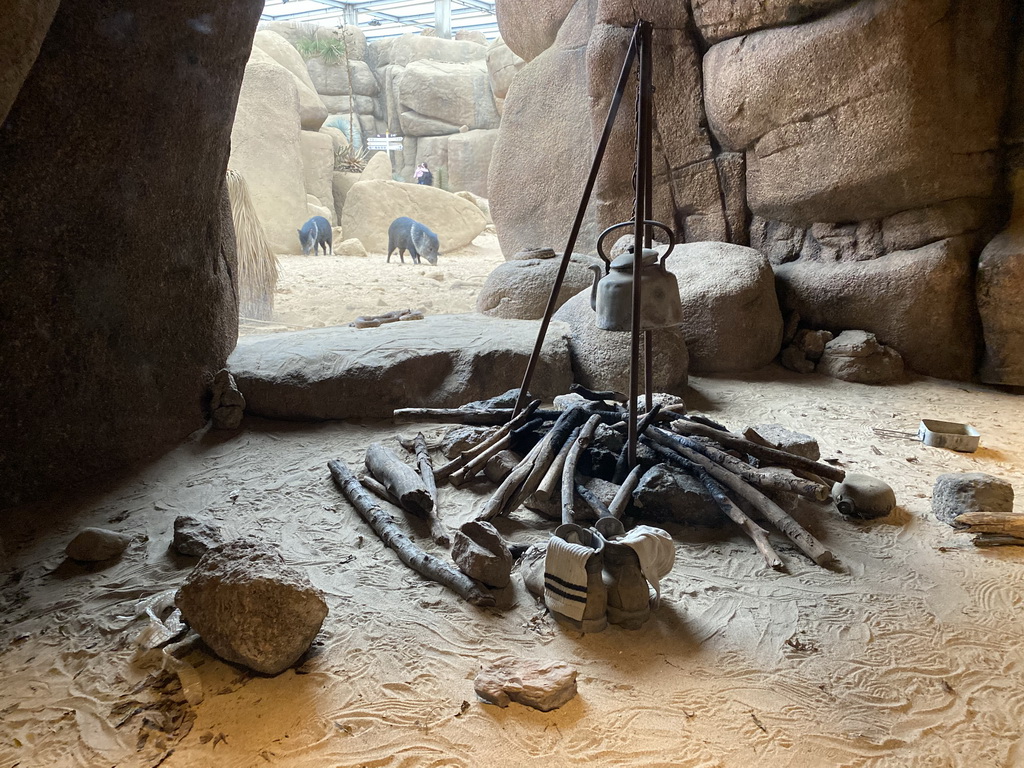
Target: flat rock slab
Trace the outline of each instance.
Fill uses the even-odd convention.
[[[490,318],[479,315],[437,315],[414,322],[398,322],[367,329],[337,327],[242,338],[227,363],[247,401],[247,413],[266,417],[299,420],[391,417],[394,409],[408,407],[457,407],[520,386],[535,341],[540,322]],[[550,324],[530,389],[538,397],[550,397],[568,390],[572,380],[566,326],[556,322]]]
[[[476,694],[486,702],[505,708],[512,701],[546,712],[562,706],[577,695],[577,670],[566,662],[505,657],[484,668],[477,675],[474,685]]]
[[[954,519],[961,514],[984,512],[992,514],[1008,514],[1013,512],[1014,491],[1011,484],[1002,478],[979,472],[941,474],[935,481],[932,498],[932,509],[935,516],[941,521],[954,526]]]

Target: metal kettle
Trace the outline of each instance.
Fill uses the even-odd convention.
[[[600,234],[597,245],[598,254],[605,263],[604,271],[598,264],[590,267],[594,272],[594,281],[591,293],[591,305],[597,315],[596,326],[606,331],[631,331],[632,309],[633,275],[635,254],[633,246],[612,262],[602,248],[605,236],[615,230],[635,224],[631,221],[614,225]],[[658,227],[666,233],[669,239],[669,248],[659,261],[657,250],[642,248],[640,330],[648,330],[679,325],[682,320],[682,307],[676,277],[665,268],[665,261],[676,245],[672,231],[665,225],[655,221],[644,221],[646,225]]]

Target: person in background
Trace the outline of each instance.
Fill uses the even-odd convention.
[[[432,174],[425,162],[422,162],[417,168],[414,174],[414,177],[417,183],[423,185],[432,186],[433,178]]]

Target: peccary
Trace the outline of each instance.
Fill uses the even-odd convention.
[[[319,248],[323,247],[323,254],[333,253],[332,240],[332,231],[330,223],[327,219],[321,216],[314,216],[306,222],[298,232],[303,254],[308,256],[311,252],[315,255],[319,255]]]
[[[393,252],[397,249],[401,260],[404,265],[404,251],[408,249],[414,264],[419,264],[421,257],[432,265],[437,265],[439,243],[437,235],[424,225],[407,217],[400,217],[392,222],[388,231],[388,263]]]

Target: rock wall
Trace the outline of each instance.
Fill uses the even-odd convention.
[[[1022,8],[1008,0],[694,0],[687,4],[662,0],[583,0],[547,4],[542,12],[527,0],[498,0],[498,16],[503,40],[526,63],[508,90],[490,173],[489,196],[493,218],[506,256],[528,247],[564,247],[632,28],[639,15],[655,24],[655,217],[673,227],[681,241],[717,240],[754,246],[776,266],[783,308],[836,332],[854,327],[877,332],[880,342],[894,346],[919,373],[969,379],[977,368],[981,327],[972,285],[980,251],[1008,216],[1007,176],[1024,162],[1024,55],[1021,51]],[[632,215],[633,109],[626,105],[615,127],[577,250],[589,251],[600,228]],[[871,290],[887,291],[868,313],[827,303],[858,300],[845,281],[851,271],[870,276]],[[934,310],[924,311],[905,299],[929,293]],[[1002,360],[1003,371],[1024,366]]]
[[[203,399],[214,373],[223,366],[237,338],[237,300],[233,284],[234,242],[225,182],[232,119],[247,56],[262,4],[253,0],[186,0],[161,6],[139,0],[98,0],[90,3],[61,3],[0,130],[0,382],[0,507],[25,501],[108,469],[136,462],[176,443],[205,422]],[[5,14],[0,50],[31,50],[23,36],[36,40],[42,26],[9,26]]]

